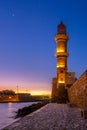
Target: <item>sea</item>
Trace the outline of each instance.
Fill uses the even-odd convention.
[[[14,116],[15,118],[16,113],[15,113],[19,108],[23,108],[23,107],[31,105],[35,103],[38,103],[36,102],[20,102],[18,103],[0,103],[0,130],[5,127],[16,121],[20,119],[20,118],[15,119]]]

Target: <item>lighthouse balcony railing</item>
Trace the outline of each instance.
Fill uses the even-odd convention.
[[[68,57],[70,55],[66,52],[57,52],[56,51],[55,56],[64,56]]]

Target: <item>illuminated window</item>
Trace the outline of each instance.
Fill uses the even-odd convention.
[[[11,99],[11,96],[9,96],[9,99]]]
[[[64,49],[63,48],[59,48],[58,47],[57,52],[64,52]]]
[[[65,83],[65,81],[58,80],[60,81],[57,82],[61,83]]]
[[[59,78],[61,79],[57,82],[61,83],[65,83],[65,82],[64,78]]]
[[[63,65],[65,64],[59,64],[61,65],[57,65],[57,68],[61,67],[61,68],[66,66]]]

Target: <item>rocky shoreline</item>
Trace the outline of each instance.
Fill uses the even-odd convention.
[[[25,107],[19,109],[15,112],[16,114],[15,118],[23,117],[39,109],[49,103],[47,101],[43,101],[43,102],[36,103]]]
[[[18,121],[17,121],[6,127],[1,130],[87,130],[87,119],[85,119],[81,117],[81,113],[80,109],[74,107],[70,107],[66,104],[48,103],[50,104],[48,104],[34,112],[22,118]]]

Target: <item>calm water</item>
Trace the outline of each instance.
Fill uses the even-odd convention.
[[[25,103],[0,103],[0,129],[1,129],[15,121],[19,119],[16,119],[12,118],[14,115],[15,117],[15,111],[19,109],[20,108],[25,107],[23,106],[28,106],[34,103],[35,102],[29,102]]]

